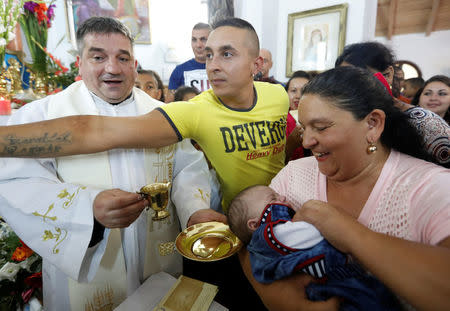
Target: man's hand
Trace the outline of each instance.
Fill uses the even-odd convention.
[[[216,221],[220,222],[227,223],[227,219],[226,216],[212,209],[201,209],[192,214],[188,221],[187,226],[188,227],[198,223],[200,223],[212,221]]]
[[[106,190],[99,193],[96,197],[93,204],[94,216],[97,221],[107,228],[122,228],[127,227],[137,219],[145,207],[149,205],[148,201],[142,198],[139,194],[130,192],[123,191],[119,189],[113,189],[111,190]]]

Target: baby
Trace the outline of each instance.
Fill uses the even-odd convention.
[[[409,99],[413,99],[418,90],[420,90],[424,85],[424,79],[419,77],[415,78],[405,79],[404,84],[403,95]]]
[[[347,256],[329,244],[315,227],[308,223],[296,220],[295,211],[288,203],[285,197],[280,195],[268,186],[257,185],[245,189],[234,198],[230,205],[227,218],[230,228],[241,240],[246,246],[250,254],[250,259],[253,276],[258,282],[269,283],[288,276],[295,272],[304,272],[318,279],[319,283],[310,283],[305,290],[309,300],[325,300],[334,296],[343,297],[340,310],[402,310],[396,298],[381,282],[369,275],[357,264],[348,262]]]

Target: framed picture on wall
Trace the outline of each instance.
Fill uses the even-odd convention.
[[[76,31],[79,25],[88,18],[95,16],[104,16],[115,17],[125,24],[129,29],[137,44],[151,44],[150,17],[150,0],[64,0],[66,10],[68,35],[72,43],[76,48]]]
[[[322,71],[328,69],[333,68],[336,58],[342,51],[345,44],[346,24],[346,19],[348,4],[344,4],[338,5],[294,13],[288,15],[287,56],[286,63],[286,76],[291,76],[293,72],[298,70],[311,71]]]

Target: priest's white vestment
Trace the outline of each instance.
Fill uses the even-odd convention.
[[[181,257],[174,251],[173,242],[179,230],[179,224],[184,229],[190,216],[196,211],[210,207],[210,177],[207,164],[202,153],[196,150],[187,139],[177,144],[163,148],[145,150],[141,149],[122,150],[118,149],[96,154],[44,159],[0,159],[0,215],[6,220],[25,243],[43,257],[44,310],[111,310],[137,289],[148,276],[159,271],[165,271],[177,277],[182,271]],[[131,97],[116,105],[109,104],[88,91],[84,83],[80,80],[62,92],[28,104],[12,115],[8,124],[26,123],[70,115],[82,114],[116,116],[132,116],[147,113],[162,104],[135,87]],[[152,221],[153,210],[144,210],[137,220],[126,229],[105,229],[101,242],[88,248],[93,233],[94,221],[92,204],[97,194],[103,190],[116,188],[133,192],[150,183],[172,181],[171,200],[168,209],[172,216],[162,221]],[[141,135],[152,135],[145,132]]]

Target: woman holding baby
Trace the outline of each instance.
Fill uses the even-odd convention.
[[[426,154],[421,147],[421,139],[400,110],[394,107],[393,100],[382,84],[371,74],[361,69],[350,67],[340,67],[320,74],[306,85],[299,105],[299,121],[303,129],[303,147],[311,150],[314,156],[290,162],[272,181],[270,186],[294,205],[301,207],[298,213],[302,219],[314,225],[331,244],[341,251],[347,253],[387,286],[402,302],[406,308],[445,310],[450,308],[450,205],[449,187],[450,181],[450,170],[426,161]],[[248,254],[243,252],[241,256],[247,276],[270,310],[325,310],[336,309],[339,303],[336,298],[320,303],[309,303],[305,297],[304,288],[311,279],[303,274],[265,285],[256,282],[249,271]]]

